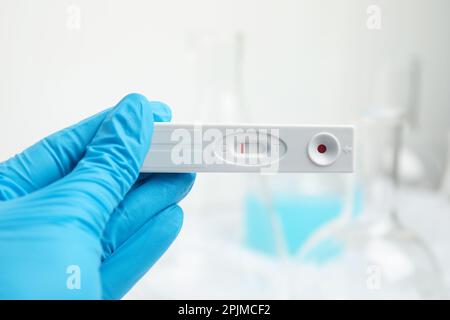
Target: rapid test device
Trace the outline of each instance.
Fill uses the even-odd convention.
[[[353,172],[354,166],[354,126],[279,125],[233,124],[187,124],[155,123],[151,147],[140,172],[260,172],[265,173],[292,172]]]

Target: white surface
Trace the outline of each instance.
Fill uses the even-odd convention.
[[[381,283],[379,287],[371,287],[367,285],[371,278],[371,269],[361,257],[343,256],[340,263],[332,263],[320,268],[303,264],[287,259],[277,259],[251,251],[244,246],[241,239],[239,213],[234,211],[225,212],[218,210],[205,215],[187,215],[182,233],[167,253],[129,293],[125,298],[132,299],[155,299],[159,298],[178,299],[270,299],[301,298],[344,298],[355,297],[381,299],[397,298],[412,299],[421,298],[412,282],[402,282],[393,291],[389,285],[393,278],[397,281],[399,276],[406,277],[411,270],[411,266],[396,253],[392,253],[398,260],[393,260],[389,254],[390,247],[386,248],[386,243],[375,243],[367,255],[376,255],[380,250],[384,254],[377,259],[385,264],[378,266],[383,270],[390,270],[391,273],[381,275]],[[446,293],[450,294],[450,256],[448,227],[450,223],[450,203],[437,195],[421,189],[402,189],[399,195],[401,217],[408,227],[417,232],[431,249],[438,259],[444,278]]]

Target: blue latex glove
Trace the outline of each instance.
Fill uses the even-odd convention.
[[[148,151],[152,137],[153,121],[169,121],[171,117],[170,109],[162,103],[150,102],[142,95],[132,94],[124,98],[117,106],[52,135],[0,165],[0,298],[13,299],[55,298],[60,299],[112,299],[121,298],[146,272],[166,250],[177,235],[182,223],[182,211],[177,204],[190,190],[194,180],[194,174],[139,174],[139,170]]]

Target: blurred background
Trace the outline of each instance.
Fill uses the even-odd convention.
[[[166,298],[306,299],[311,298],[450,298],[450,51],[450,2],[446,0],[193,0],[99,1],[77,0],[0,0],[0,160],[4,160],[49,134],[114,104],[127,93],[140,92],[150,99],[164,101],[172,107],[175,122],[228,122],[313,124],[352,124],[357,127],[356,170],[354,174],[289,174],[269,175],[247,174],[200,174],[190,196],[182,203],[185,213],[184,226],[179,237],[167,253],[125,298],[139,299]]]

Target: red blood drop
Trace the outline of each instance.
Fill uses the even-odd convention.
[[[317,150],[318,152],[323,154],[324,153],[328,150],[327,149],[326,145],[322,144],[320,144],[319,146],[318,144]]]

